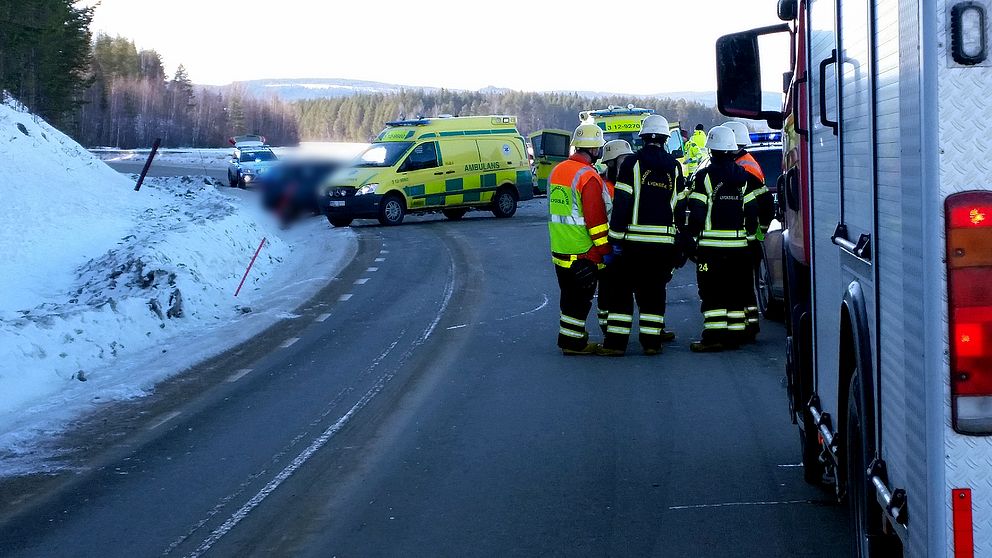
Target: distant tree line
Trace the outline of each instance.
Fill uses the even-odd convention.
[[[158,137],[162,138],[164,146],[207,147],[224,145],[229,136],[250,133],[262,133],[275,146],[298,143],[296,112],[291,105],[274,97],[264,99],[248,96],[238,87],[208,88],[194,86],[183,65],[179,66],[170,80],[166,78],[160,56],[153,50],[138,51],[134,43],[126,38],[99,35],[93,43],[91,67],[91,85],[85,93],[74,135],[85,145],[114,146],[123,148],[148,146]]]
[[[274,144],[295,144],[298,140],[296,109],[292,105],[273,97],[263,99],[249,96],[239,87],[207,88],[194,86],[184,67],[180,65],[170,80],[166,77],[160,55],[152,50],[138,50],[133,42],[125,38],[100,35],[93,40],[89,30],[94,8],[77,6],[76,0],[0,0],[0,91],[7,91],[29,109],[87,146],[145,147],[161,136],[164,146],[223,146],[229,136],[248,133],[262,133]]]
[[[578,123],[578,113],[582,110],[605,108],[611,105],[625,106],[633,102],[639,107],[650,108],[672,121],[680,121],[685,129],[691,130],[696,124],[702,124],[708,128],[725,119],[712,107],[682,99],[607,97],[590,98],[576,94],[562,93],[496,92],[472,92],[407,90],[399,93],[383,94],[361,94],[343,98],[303,100],[295,102],[299,117],[299,134],[302,139],[316,141],[368,141],[380,132],[387,121],[420,116],[505,114],[518,116],[518,129],[525,134],[544,128],[573,129]]]
[[[0,90],[5,90],[52,124],[64,128],[71,127],[83,92],[88,86],[88,63],[90,52],[90,36],[89,27],[93,14],[93,7],[77,7],[75,0],[0,0]]]

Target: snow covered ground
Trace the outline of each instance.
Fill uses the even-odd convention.
[[[160,149],[156,155],[155,164],[207,169],[227,168],[233,148],[170,148]],[[297,147],[276,147],[272,149],[279,158],[307,156],[344,160],[351,160],[369,145],[364,143],[317,142],[303,142]],[[92,153],[102,160],[109,162],[145,161],[151,149],[139,149],[123,150],[114,148],[102,147],[90,149]]]
[[[354,251],[355,241],[348,229],[330,229],[324,219],[312,219],[284,232],[261,209],[254,193],[218,187],[205,177],[148,178],[140,192],[133,192],[134,179],[115,172],[65,135],[8,102],[0,103],[0,186],[6,209],[0,229],[0,251],[4,256],[0,278],[0,456],[0,476],[47,467],[35,441],[63,428],[67,421],[104,403],[148,394],[155,383],[247,339],[283,318],[329,282]],[[267,240],[238,298],[232,296],[262,237]]]

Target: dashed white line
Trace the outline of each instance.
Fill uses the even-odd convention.
[[[315,318],[316,323],[317,322],[323,322],[327,320],[331,315],[331,313],[323,313]]]
[[[244,368],[239,370],[227,378],[225,382],[231,383],[235,382],[239,380],[249,373],[254,370],[250,368]]]
[[[368,267],[366,271],[369,272],[377,272],[379,268],[377,267]]]
[[[293,337],[287,339],[280,344],[280,348],[287,348],[291,346],[300,340],[301,339],[297,337]]]
[[[387,250],[380,250],[379,254],[386,254],[391,253]]]
[[[374,262],[383,262],[387,260],[384,258],[378,257],[380,258],[375,258]]]
[[[354,281],[355,286],[356,285],[363,285],[369,281],[371,279],[367,278],[361,278]]]
[[[154,423],[149,426],[149,431],[157,428],[163,424],[175,418],[182,413],[179,411],[174,411],[169,413],[168,413]]]
[[[670,506],[668,510],[676,510],[699,509],[725,507],[748,506],[761,506],[780,505],[803,504],[810,504],[811,500],[790,500],[786,501],[766,501],[744,502],[732,502],[708,504],[685,505],[679,506]]]
[[[777,465],[777,467],[782,468],[799,468],[803,467],[803,463],[798,463],[794,464],[781,464]]]
[[[467,327],[468,324],[463,324],[459,325],[453,326],[446,328],[447,330],[451,330],[463,328]]]
[[[354,295],[350,294],[343,294],[339,296],[338,300],[343,302],[349,300]]]

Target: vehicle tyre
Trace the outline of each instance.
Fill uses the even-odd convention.
[[[247,187],[244,177],[244,176],[239,173],[237,176],[237,187],[244,189]]]
[[[508,186],[503,186],[497,190],[492,199],[492,212],[498,218],[507,218],[511,217],[515,214],[517,207],[517,197],[515,191]]]
[[[326,216],[330,224],[335,227],[345,227],[350,226],[353,221],[353,218],[330,216]]]
[[[902,548],[898,537],[883,532],[882,510],[876,499],[874,487],[870,480],[867,470],[871,457],[866,446],[864,427],[864,418],[861,400],[861,384],[860,375],[856,369],[849,386],[847,420],[845,437],[847,441],[845,454],[847,489],[851,528],[852,556],[857,558],[880,557],[897,557],[902,555]]]
[[[401,224],[404,218],[406,211],[405,202],[404,198],[396,194],[389,194],[384,197],[380,203],[378,220],[381,225],[388,226],[393,226]]]
[[[236,178],[229,172],[228,175],[229,186],[232,187],[236,187],[238,184],[238,179]]]
[[[782,301],[775,299],[772,293],[772,288],[773,282],[769,266],[766,258],[762,257],[759,262],[758,268],[755,273],[755,288],[758,307],[762,315],[767,319],[778,321],[782,319],[784,309]]]
[[[467,209],[445,209],[441,212],[447,219],[452,220],[461,220],[467,212]]]

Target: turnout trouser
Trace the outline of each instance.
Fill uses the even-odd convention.
[[[611,277],[614,272],[614,266],[609,266],[599,272],[598,281],[597,316],[598,323],[603,334],[607,333],[609,311],[608,306],[608,299],[611,287]]]
[[[702,336],[703,341],[735,345],[744,341],[746,324],[746,309],[753,292],[753,269],[750,251],[747,247],[733,248],[700,247],[697,253],[697,282],[704,321]]]
[[[560,324],[557,344],[561,349],[580,350],[586,346],[589,338],[585,326],[586,319],[592,306],[592,300],[596,290],[595,282],[589,287],[578,285],[571,269],[555,265],[555,269],[560,289]]]
[[[666,244],[643,245],[628,241],[623,248],[623,255],[618,257],[611,266],[607,293],[608,319],[604,348],[625,351],[633,325],[633,311],[635,299],[639,310],[638,330],[640,343],[644,349],[660,349],[662,344],[661,337],[665,325],[666,297],[666,287],[672,276],[676,250],[674,245]]]

